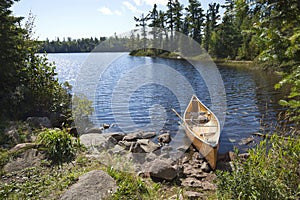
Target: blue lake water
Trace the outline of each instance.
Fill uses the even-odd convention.
[[[224,124],[220,139],[220,152],[225,152],[237,147],[243,150],[256,144],[240,145],[241,139],[250,137],[252,133],[267,131],[269,127],[277,123],[277,116],[283,109],[276,103],[283,96],[279,91],[274,91],[274,84],[280,79],[273,74],[256,70],[252,70],[242,67],[231,67],[217,66],[215,71],[207,70],[212,63],[189,63],[183,60],[142,57],[133,57],[125,53],[99,53],[92,55],[85,53],[75,53],[73,54],[48,54],[49,60],[55,62],[58,79],[62,82],[67,81],[74,86],[74,92],[82,92],[93,102],[94,112],[90,117],[95,125],[100,125],[104,123],[116,124],[107,131],[120,131],[129,132],[139,130],[162,132],[170,132],[173,136],[180,132],[179,118],[171,111],[172,107],[182,114],[192,94],[196,94],[200,100],[215,112]],[[257,143],[259,138],[254,138]]]

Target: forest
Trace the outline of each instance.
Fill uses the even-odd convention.
[[[170,35],[165,35],[163,40],[169,40],[180,43],[180,38],[176,38],[176,31],[191,37],[196,41],[214,58],[226,58],[240,60],[250,60],[267,61],[271,66],[284,64],[291,61],[298,63],[300,59],[300,55],[299,42],[300,38],[299,15],[300,2],[295,0],[281,1],[267,0],[263,1],[259,0],[226,0],[224,6],[216,3],[210,3],[207,11],[203,10],[201,3],[197,0],[189,0],[189,4],[185,7],[177,0],[169,0],[167,4],[167,11],[158,10],[155,4],[152,10],[140,17],[133,17],[137,25],[143,28],[147,26],[151,27],[164,28],[170,30]],[[221,19],[220,10],[221,8],[226,9]],[[163,37],[160,33],[152,37]],[[179,51],[181,49],[174,49]]]

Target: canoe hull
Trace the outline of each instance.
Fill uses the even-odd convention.
[[[186,134],[191,141],[192,143],[195,147],[207,161],[212,169],[214,170],[216,167],[217,155],[218,149],[218,145],[214,147],[206,143],[205,143],[194,136],[190,131],[186,129],[186,131],[185,129]]]
[[[183,121],[184,119],[185,130],[186,134],[196,148],[208,162],[213,170],[216,168],[217,154],[219,145],[220,129],[220,124],[215,114],[210,111],[195,95],[193,95],[190,102],[185,111]],[[207,117],[208,120],[200,120],[204,117]]]

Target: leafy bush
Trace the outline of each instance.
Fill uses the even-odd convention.
[[[72,137],[64,130],[52,130],[46,129],[45,131],[41,132],[38,136],[37,140],[38,142],[41,146],[43,150],[45,150],[47,156],[52,162],[52,164],[58,164],[60,165],[65,162],[70,162],[75,158],[76,154],[80,149],[81,147],[80,143],[78,139],[72,139]]]
[[[217,192],[219,199],[276,199],[280,200],[285,199],[299,199],[300,197],[300,139],[286,138],[274,135],[269,141],[265,140],[260,143],[257,148],[249,151],[250,157],[245,161],[237,160],[233,162],[234,172],[227,172],[217,171],[217,185],[218,189]]]
[[[289,111],[290,119],[300,126],[300,66],[298,66],[292,72],[292,73],[285,75],[285,76],[279,83],[275,85],[276,90],[277,89],[287,84],[291,86],[290,92],[288,98],[287,96],[287,100],[282,100],[279,102],[280,104],[289,108]]]

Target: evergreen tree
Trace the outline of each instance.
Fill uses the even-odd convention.
[[[202,33],[204,18],[203,10],[201,6],[201,3],[197,0],[189,0],[189,4],[187,8],[186,7],[187,14],[185,20],[185,25],[189,33],[189,37],[190,36],[196,41],[200,44],[202,44]]]
[[[25,29],[20,26],[22,18],[18,17],[14,17],[9,9],[15,1],[1,0],[0,3],[0,20],[1,24],[0,29],[0,64],[1,76],[0,83],[1,87],[0,94],[0,99],[1,119],[5,118],[6,120],[13,119],[23,119],[29,116],[48,116],[53,112],[57,112],[63,114],[68,115],[70,110],[70,96],[61,84],[60,85],[55,77],[56,73],[54,71],[55,67],[48,63],[47,59],[42,56],[36,55],[37,45],[36,41],[32,39],[33,29],[32,29],[34,17],[30,16],[28,20],[25,24]]]
[[[205,36],[204,47],[206,50],[208,52],[214,56],[216,55],[216,43],[219,41],[216,41],[216,39],[215,32],[217,28],[217,21],[218,21],[220,17],[219,12],[219,4],[213,3],[214,4],[209,4],[209,9],[207,10],[205,26]]]
[[[134,19],[137,23],[136,25],[137,27],[140,26],[142,27],[142,31],[141,35],[143,36],[143,47],[144,51],[146,50],[147,36],[146,28],[147,24],[147,22],[149,19],[149,14],[146,16],[145,17],[143,13],[140,18],[134,17]]]

